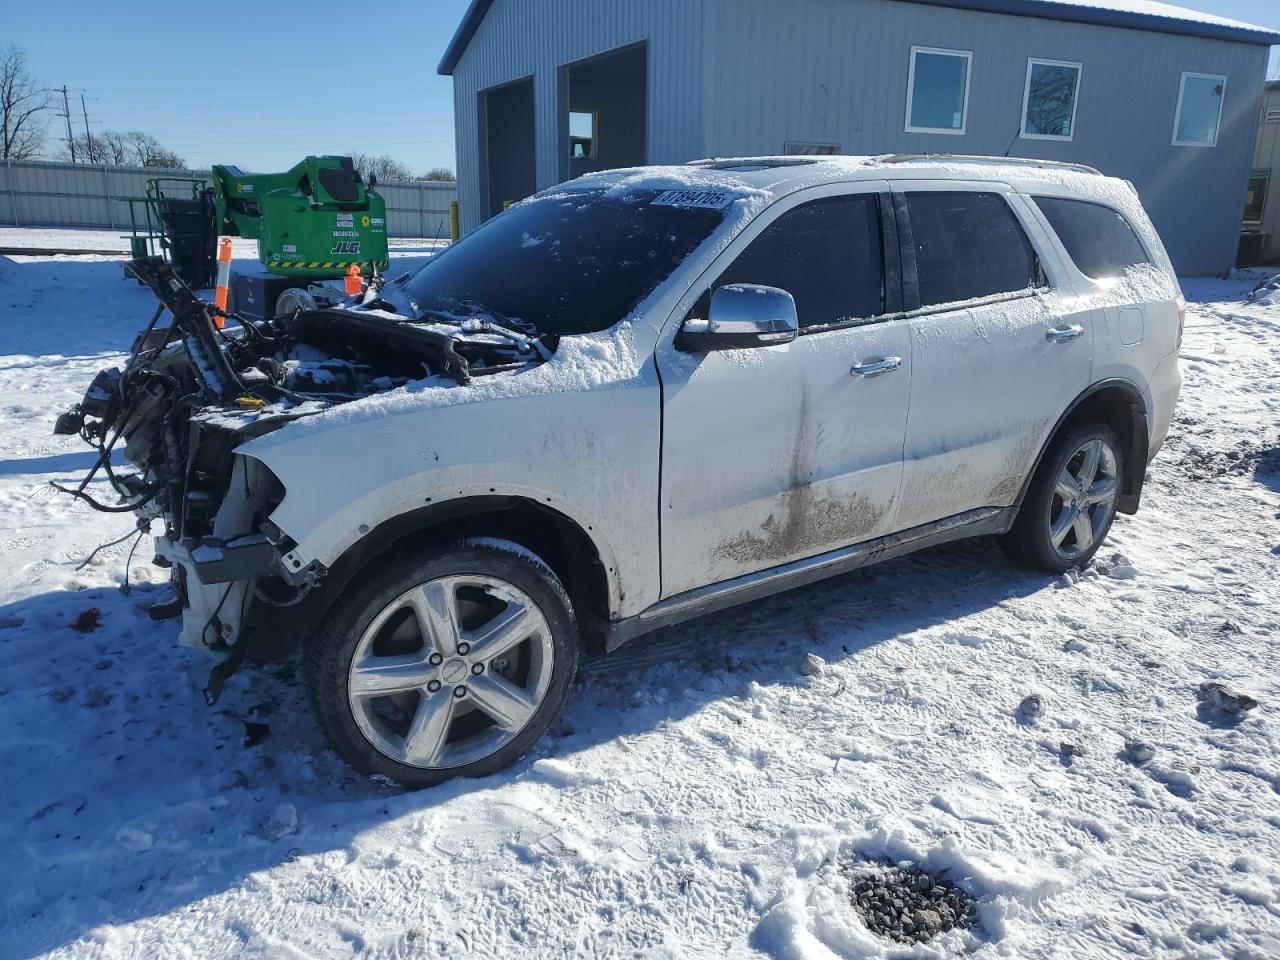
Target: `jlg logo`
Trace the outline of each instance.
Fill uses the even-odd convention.
[[[356,255],[360,254],[361,243],[358,241],[343,241],[337,243],[331,251],[331,255]]]

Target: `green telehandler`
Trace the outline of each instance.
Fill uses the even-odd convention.
[[[376,178],[365,181],[347,156],[309,156],[283,174],[247,174],[230,165],[213,165],[211,181],[185,178],[159,178],[147,181],[146,196],[131,200],[133,255],[165,254],[184,281],[197,290],[211,286],[215,277],[217,236],[256,238],[262,271],[232,273],[230,286],[232,310],[254,317],[272,316],[276,300],[285,289],[305,287],[311,281],[342,278],[353,264],[367,277],[389,266],[385,201],[374,189]],[[146,226],[141,227],[134,206],[143,206]]]
[[[259,259],[272,274],[296,278],[321,279],[343,276],[352,263],[366,272],[386,269],[388,255],[385,202],[354,168],[350,157],[310,156],[290,170],[279,174],[244,174],[233,166],[213,165],[215,211],[224,235],[258,239]]]

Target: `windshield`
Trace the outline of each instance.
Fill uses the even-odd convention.
[[[572,335],[606,329],[624,317],[719,226],[735,196],[725,192],[640,190],[617,197],[601,189],[558,193],[515,205],[448,249],[409,278],[405,288],[417,311],[461,312],[523,322],[545,335]]]

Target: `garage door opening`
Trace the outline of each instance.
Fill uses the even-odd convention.
[[[530,78],[480,92],[480,108],[481,142],[485,155],[481,167],[485,180],[481,187],[486,218],[501,212],[506,202],[520,200],[535,193],[535,125],[533,80]]]
[[[562,175],[566,179],[601,170],[641,165],[647,163],[647,44],[641,43],[567,66],[564,75],[568,90]]]

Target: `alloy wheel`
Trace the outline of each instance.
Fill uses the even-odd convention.
[[[375,615],[357,642],[346,679],[351,710],[362,733],[377,750],[395,761],[414,767],[436,769],[460,766],[480,760],[499,750],[527,725],[545,698],[553,676],[554,652],[549,624],[533,599],[512,583],[487,575],[456,575],[429,580],[400,595]]]
[[[1064,559],[1073,560],[1086,556],[1104,534],[1113,515],[1119,491],[1118,462],[1115,452],[1105,440],[1095,437],[1085,442],[1068,459],[1057,479],[1049,509],[1049,535],[1054,548]]]

